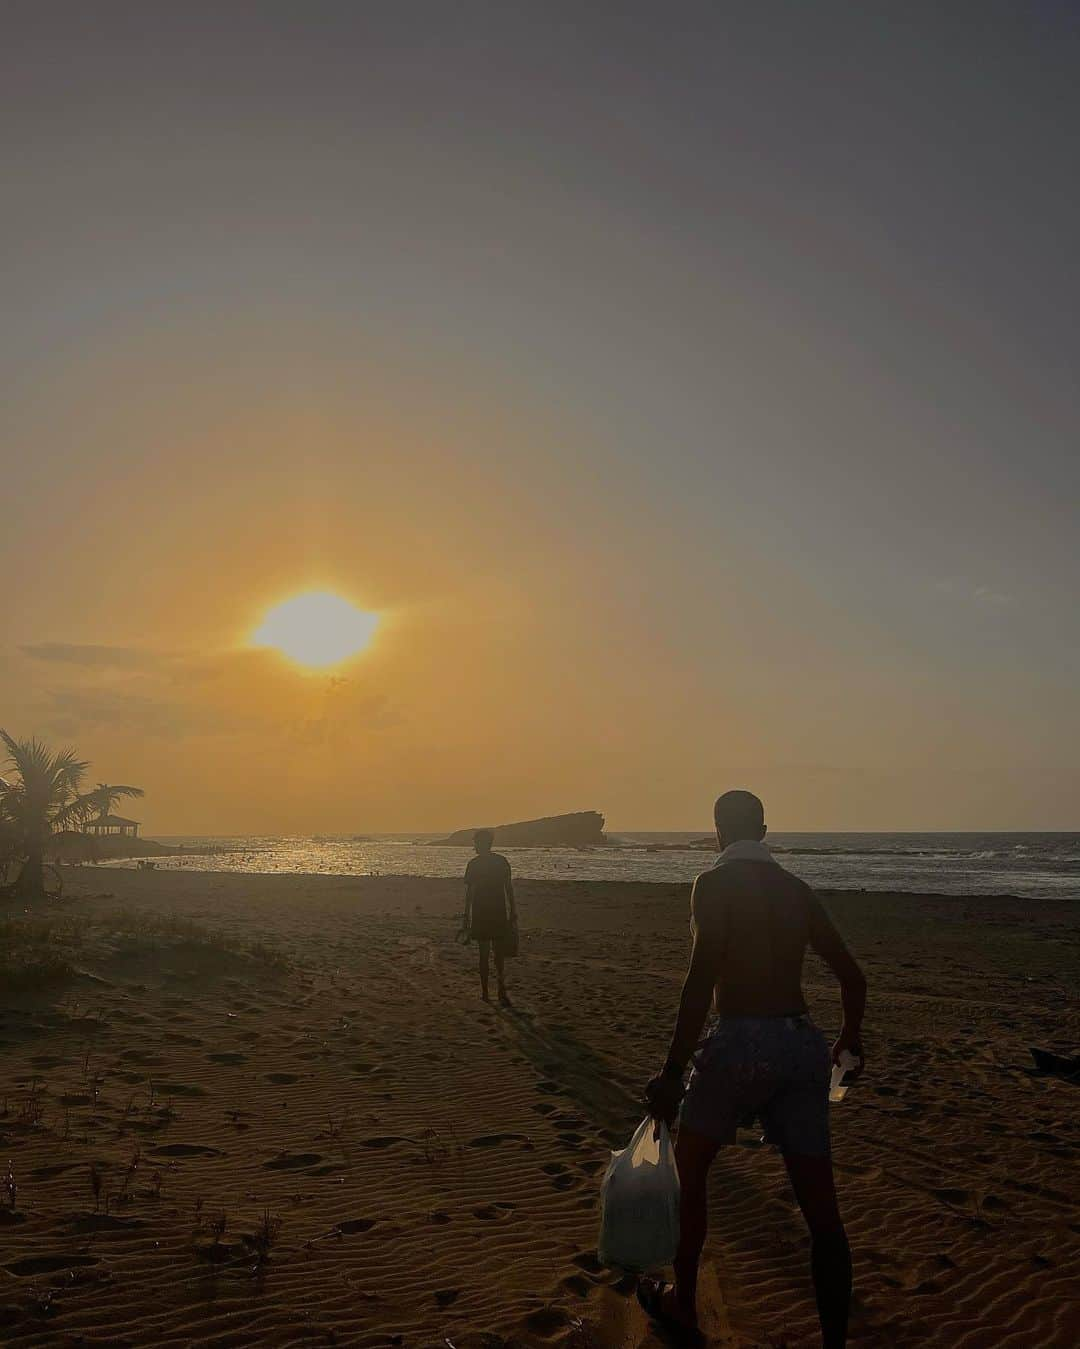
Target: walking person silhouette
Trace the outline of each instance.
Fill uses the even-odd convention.
[[[489,1001],[489,959],[493,947],[499,1003],[504,1006],[510,1005],[505,983],[505,956],[516,930],[517,916],[510,863],[504,856],[493,851],[494,830],[481,828],[474,833],[475,856],[468,863],[465,873],[465,907],[463,928],[478,943],[481,996],[485,1002]]]

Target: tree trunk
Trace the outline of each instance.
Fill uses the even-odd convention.
[[[40,900],[44,897],[43,858],[41,849],[35,849],[28,853],[14,886],[14,893],[17,898],[25,900]]]

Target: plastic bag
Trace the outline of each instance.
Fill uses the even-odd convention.
[[[671,1263],[678,1247],[680,1187],[673,1146],[667,1126],[660,1124],[658,1139],[654,1137],[657,1127],[652,1118],[646,1118],[638,1127],[626,1149],[613,1153],[601,1186],[601,1222],[597,1256],[603,1264],[637,1272],[653,1270]]]

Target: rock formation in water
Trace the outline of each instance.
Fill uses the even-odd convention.
[[[604,816],[596,811],[584,811],[501,825],[493,827],[496,847],[561,846],[578,847],[605,843]],[[475,827],[458,831],[439,841],[439,845],[458,846],[472,846]]]

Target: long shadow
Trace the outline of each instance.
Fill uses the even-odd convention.
[[[643,1106],[639,1092],[633,1089],[630,1079],[618,1072],[606,1057],[586,1044],[564,1027],[544,1024],[529,1011],[516,1007],[504,1008],[500,1015],[501,1028],[544,1079],[550,1079],[560,1094],[564,1095],[586,1112],[606,1141],[617,1147],[624,1143],[642,1116]]]

